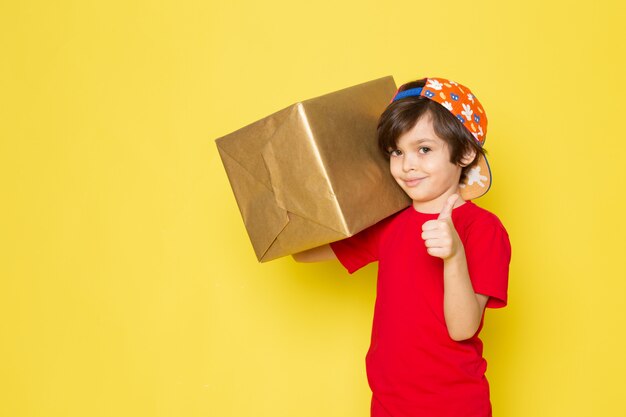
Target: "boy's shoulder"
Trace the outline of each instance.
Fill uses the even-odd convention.
[[[494,213],[484,208],[479,206],[472,201],[468,201],[463,206],[458,207],[464,209],[458,211],[457,216],[454,215],[454,210],[452,219],[455,225],[464,225],[465,227],[474,229],[479,228],[500,228],[505,229],[503,224],[498,216]]]
[[[395,230],[404,229],[409,222],[410,224],[412,206],[408,206],[408,207],[397,212],[381,220],[375,224],[367,228],[362,232],[372,236],[378,236],[383,238],[388,237],[390,233]]]

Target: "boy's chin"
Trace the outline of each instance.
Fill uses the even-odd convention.
[[[434,202],[441,199],[442,195],[448,192],[442,193],[427,193],[419,192],[414,189],[408,189],[403,188],[406,195],[411,199],[414,204],[426,204]],[[455,192],[459,193],[459,189]]]
[[[401,186],[401,187],[407,196],[412,200],[417,200],[422,201],[430,199],[428,193],[422,192],[424,191],[418,188],[420,187],[411,187]]]

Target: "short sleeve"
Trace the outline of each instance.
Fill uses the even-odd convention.
[[[361,268],[372,262],[378,261],[379,257],[379,247],[382,235],[389,221],[389,217],[352,236],[342,240],[331,243],[330,246],[340,262],[348,271],[351,274]]]
[[[509,274],[509,267],[511,256],[511,248],[508,233],[497,217],[493,216],[482,219],[471,226],[466,240],[464,244],[470,278],[473,286],[474,292],[485,295],[490,297],[486,306],[492,308],[501,308],[507,305],[507,297]]]

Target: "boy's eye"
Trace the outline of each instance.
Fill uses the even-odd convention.
[[[389,152],[390,156],[401,156],[402,154],[402,152],[398,149],[394,149],[396,150],[390,150]]]
[[[419,150],[420,153],[425,154],[431,151],[432,150],[428,147],[420,147]]]

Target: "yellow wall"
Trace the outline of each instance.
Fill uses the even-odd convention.
[[[0,415],[9,417],[138,416],[299,416],[367,416],[370,398],[364,371],[374,297],[375,265],[350,277],[336,264],[298,265],[289,258],[257,264],[213,140],[294,102],[390,74],[400,83],[428,75],[450,77],[473,88],[489,112],[490,129],[486,145],[494,173],[493,189],[477,203],[497,213],[508,228],[513,246],[509,307],[487,313],[484,335],[495,416],[625,416],[623,377],[626,373],[626,293],[624,200],[626,140],[621,123],[625,121],[624,8],[619,0],[509,2],[494,0],[473,2],[365,1],[66,1],[3,1],[0,12]]]

